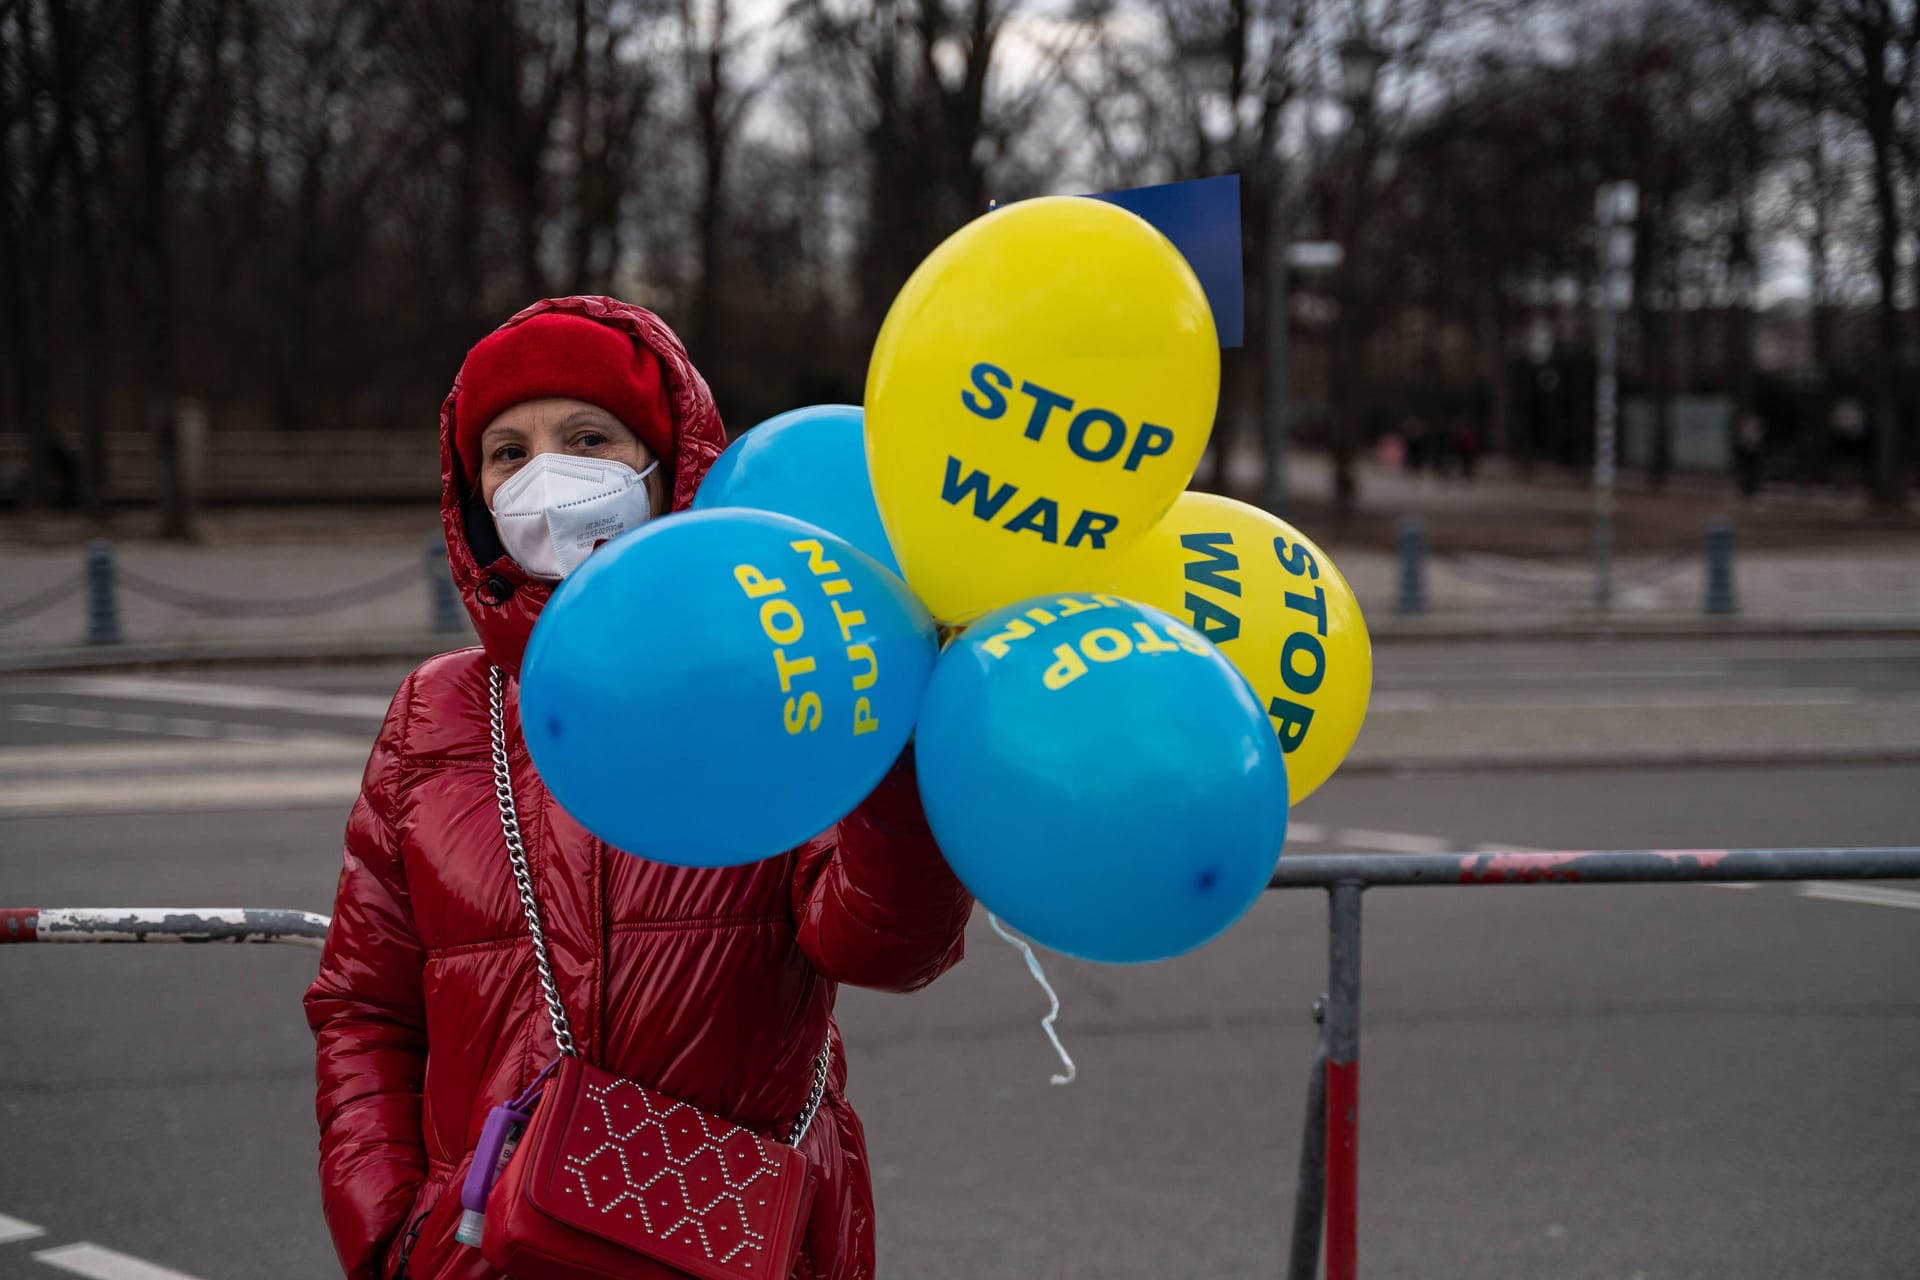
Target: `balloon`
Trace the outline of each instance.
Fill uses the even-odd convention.
[[[901,570],[885,534],[868,475],[862,408],[848,405],[823,405],[792,410],[763,422],[734,441],[711,466],[694,499],[692,508],[747,507],[776,512],[813,524],[858,548],[895,574]]]
[[[1193,271],[1172,244],[1136,215],[1100,201],[1063,196],[1020,202],[979,218],[946,240],[916,270],[891,306],[872,355],[866,393],[868,459],[881,515],[909,582],[941,621],[965,622],[996,606],[1076,581],[1150,528],[1188,482],[1211,433],[1219,380],[1219,353],[1211,310]]]
[[[987,908],[1042,945],[1083,959],[1136,963],[1181,954],[1217,936],[1250,908],[1267,884],[1282,846],[1287,822],[1287,783],[1282,754],[1252,691],[1219,651],[1169,614],[1109,595],[1069,594],[1032,599],[992,613],[974,624],[943,653],[925,698],[916,739],[917,777],[933,834],[955,873]]]
[[[1156,527],[1101,572],[1075,584],[1111,591],[1161,607],[1189,622],[1236,664],[1266,707],[1285,757],[1294,803],[1320,786],[1342,762],[1360,731],[1370,697],[1372,666],[1368,630],[1351,588],[1324,552],[1286,523],[1264,511],[1224,497],[1188,491]]]
[[[731,508],[665,517],[613,539],[560,584],[532,632],[520,675],[522,730],[540,777],[567,812],[607,843],[650,859],[687,866],[733,865],[778,854],[827,829],[853,809],[891,768],[909,738],[937,653],[932,620],[899,579],[841,540],[787,516]]]

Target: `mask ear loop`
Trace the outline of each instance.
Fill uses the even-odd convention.
[[[1072,1083],[1077,1076],[1077,1068],[1064,1047],[1054,1027],[1060,1011],[1060,1001],[1044,973],[1031,945],[1008,931],[994,914],[989,911],[988,918],[991,926],[1000,937],[1022,952],[1031,975],[1050,1000],[1050,1011],[1041,1021],[1041,1026],[1066,1069],[1065,1074],[1056,1073],[1051,1076],[1050,1083],[1057,1086]]]

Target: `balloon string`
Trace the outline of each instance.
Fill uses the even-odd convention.
[[[1050,1011],[1041,1021],[1042,1028],[1066,1069],[1065,1074],[1054,1073],[1049,1080],[1054,1085],[1070,1084],[1077,1076],[1077,1068],[1064,1047],[1053,1025],[1060,1012],[1060,1001],[1044,973],[1030,944],[1009,932],[995,915],[989,911],[988,919],[995,932],[1024,955],[1028,969],[1035,980],[1050,1000]]]

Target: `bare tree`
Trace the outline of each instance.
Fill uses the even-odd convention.
[[[1904,505],[1907,489],[1903,417],[1895,383],[1900,361],[1898,298],[1898,249],[1904,229],[1898,195],[1900,160],[1899,121],[1910,110],[1916,46],[1920,44],[1920,10],[1899,0],[1731,0],[1745,16],[1772,25],[1808,55],[1810,79],[1820,105],[1862,132],[1870,148],[1872,201],[1876,221],[1874,271],[1878,287],[1870,398],[1874,451],[1871,488],[1876,503],[1892,506]]]

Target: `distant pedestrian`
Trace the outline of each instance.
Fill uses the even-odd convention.
[[[1416,415],[1410,415],[1403,421],[1402,429],[1406,442],[1406,459],[1408,472],[1420,475],[1433,460],[1433,435],[1424,419]]]
[[[1477,433],[1471,420],[1463,416],[1456,420],[1452,435],[1453,451],[1463,479],[1470,482],[1474,477],[1479,447]]]

